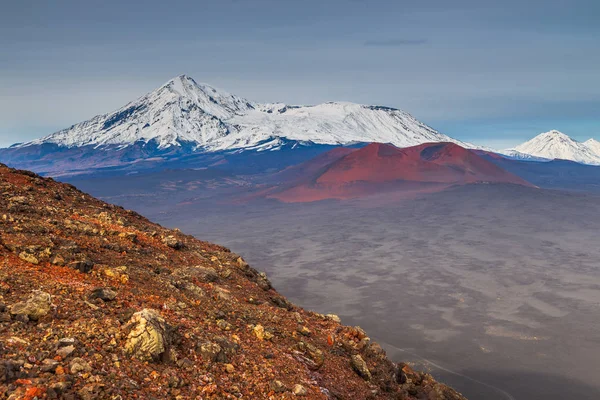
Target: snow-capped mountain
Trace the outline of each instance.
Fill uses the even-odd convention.
[[[289,141],[310,142],[318,144],[347,144],[357,142],[381,142],[403,147],[429,142],[453,142],[465,147],[475,148],[472,144],[462,142],[441,134],[403,111],[387,107],[371,106],[342,102],[333,102],[310,106],[293,106],[282,104],[265,104],[255,103],[204,84],[199,84],[185,74],[171,80],[159,88],[113,112],[95,117],[40,139],[15,146],[21,148],[38,145],[51,144],[69,148],[87,146],[101,147],[106,146],[123,148],[141,142],[156,142],[159,149],[182,145],[191,146],[194,151],[209,152],[239,149],[277,149],[281,143]]]
[[[506,150],[495,151],[491,151],[502,155],[510,159],[516,160],[533,161],[550,161],[551,159],[546,158],[520,152],[514,149],[504,149]]]
[[[594,139],[590,139],[582,143],[587,147],[595,154],[599,156],[600,156],[600,141]]]
[[[594,150],[594,145],[599,143],[594,140],[583,143],[579,142],[556,130],[552,130],[541,134],[526,142],[511,149],[506,150],[502,153],[509,155],[515,154],[528,155],[541,158],[550,159],[558,159],[569,160],[585,164],[600,165],[600,152]]]

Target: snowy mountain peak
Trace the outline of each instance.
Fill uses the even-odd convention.
[[[582,143],[597,155],[600,156],[600,141],[592,138]]]
[[[600,141],[599,141],[595,139],[591,138],[584,142],[582,142],[586,145],[591,146],[598,146],[600,145]]]
[[[538,141],[542,141],[544,140],[549,142],[568,143],[570,144],[575,143],[579,143],[573,139],[569,136],[562,132],[557,130],[552,130],[547,132],[539,134],[535,139]]]
[[[593,164],[600,165],[600,154],[592,150],[588,145],[579,142],[571,138],[567,135],[557,130],[553,130],[541,134],[526,142],[510,150],[529,155],[549,159],[561,159],[574,161],[587,164]]]
[[[358,142],[373,142],[390,143],[402,148],[427,142],[453,142],[465,147],[475,147],[468,143],[461,142],[440,133],[419,121],[406,112],[388,107],[363,105],[345,102],[332,102],[311,106],[294,106],[281,103],[258,104],[206,84],[198,83],[187,75],[179,75],[153,91],[111,113],[100,115],[38,140],[20,145],[24,147],[49,143],[67,147],[93,146],[97,147],[112,146],[126,147],[135,143],[155,141],[160,148],[185,145],[200,151],[209,151],[263,148],[265,144],[288,140],[324,144],[346,144]]]

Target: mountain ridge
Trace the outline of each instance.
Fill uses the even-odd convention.
[[[557,130],[551,130],[540,134],[526,142],[502,152],[510,156],[514,156],[521,159],[523,154],[530,156],[548,159],[561,159],[594,165],[600,165],[600,146],[595,145],[599,143],[592,138],[586,142],[578,142],[567,135]]]
[[[349,144],[355,142],[376,142],[389,143],[399,146],[415,145],[427,141],[455,142],[467,147],[475,146],[449,137],[438,132],[403,111],[389,107],[364,105],[347,102],[331,102],[306,106],[288,105],[281,103],[255,103],[205,84],[199,84],[186,74],[172,79],[157,89],[112,112],[98,116],[36,140],[18,145],[19,148],[48,143],[52,143],[67,147],[118,145],[128,146],[137,141],[157,140],[160,148],[178,145],[182,142],[195,143],[196,150],[213,151],[252,148],[270,140],[284,138],[289,140],[310,141],[321,144]]]

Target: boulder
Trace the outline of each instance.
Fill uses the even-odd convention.
[[[83,273],[88,273],[93,269],[94,265],[93,261],[87,260],[78,260],[80,261],[75,261],[68,264],[68,266]]]
[[[271,283],[267,277],[266,273],[262,272],[260,273],[259,273],[257,278],[256,281],[257,284],[262,290],[267,291],[271,289],[272,287]]]
[[[335,314],[326,314],[326,317],[331,320],[338,323],[341,323],[341,320],[339,316]]]
[[[307,342],[302,341],[298,343],[298,349],[305,354],[306,358],[306,362],[311,369],[316,370],[320,368],[323,364],[325,359],[323,352],[315,346]]]
[[[165,245],[176,250],[180,249],[184,247],[184,244],[174,236],[170,235],[163,238],[162,241]]]
[[[295,384],[292,389],[292,393],[296,396],[306,396],[307,394],[307,389],[303,386],[299,384]]]
[[[286,387],[281,381],[277,380],[272,380],[270,384],[270,389],[277,393],[282,393],[286,391],[287,389]]]
[[[243,270],[247,270],[249,267],[249,265],[245,260],[244,261],[242,257],[238,257],[236,261],[238,267]]]
[[[219,355],[221,354],[222,350],[221,346],[215,343],[209,342],[205,342],[200,345],[200,352],[204,360],[211,362],[215,362],[219,360]]]
[[[196,266],[190,272],[196,277],[200,280],[204,282],[214,282],[218,281],[220,277],[216,270],[212,267],[208,267]]]
[[[157,311],[150,309],[144,309],[141,311],[134,313],[126,327],[132,327],[127,339],[125,346],[125,354],[143,361],[166,361],[171,340],[169,333],[172,329]]]
[[[43,291],[35,290],[27,301],[14,304],[10,310],[10,314],[14,316],[22,316],[35,321],[49,313],[51,309],[51,295]]]
[[[368,368],[366,363],[360,355],[352,355],[351,358],[351,364],[353,369],[364,379],[368,381],[371,380],[371,373]]]

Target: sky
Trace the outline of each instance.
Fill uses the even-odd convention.
[[[310,0],[127,1],[34,1],[4,2],[0,16],[0,147],[37,138],[117,108],[165,83],[172,77],[182,74],[255,101],[312,104],[328,101],[348,101],[401,108],[436,129],[455,138],[497,148],[508,148],[550,129],[558,129],[578,140],[600,137],[600,0],[505,0],[501,1],[441,0],[416,1]]]

